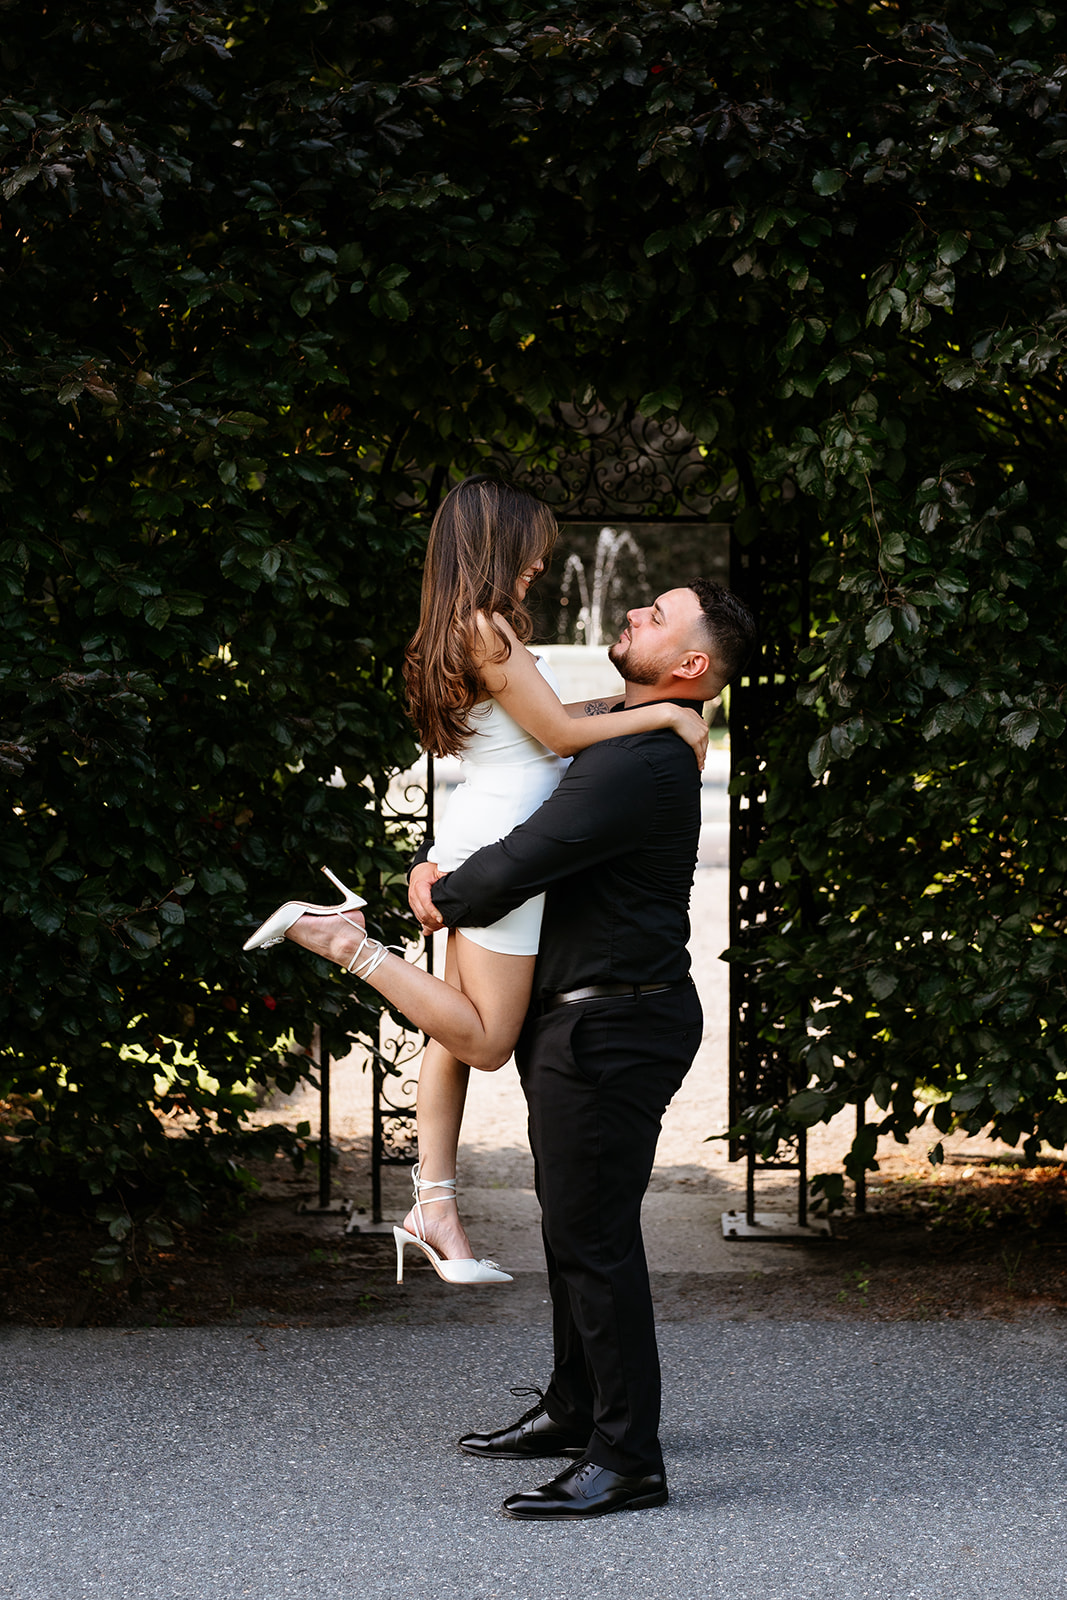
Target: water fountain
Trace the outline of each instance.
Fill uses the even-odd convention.
[[[576,583],[580,604],[575,626],[575,644],[591,647],[605,646],[616,631],[613,623],[606,619],[606,609],[620,598],[620,583],[617,569],[620,556],[624,551],[632,555],[636,569],[637,586],[624,597],[631,602],[648,598],[648,587],[644,553],[628,529],[618,531],[606,526],[601,528],[594,553],[592,585],[590,589],[584,563],[576,552],[568,553],[562,575],[560,593],[561,607],[558,626],[558,636],[561,643],[565,641],[568,620],[564,612]]]
[[[555,630],[558,643],[536,646],[538,653],[545,656],[559,681],[564,702],[617,696],[622,690],[622,681],[607,658],[607,648],[623,625],[626,607],[651,599],[643,550],[629,530],[602,526],[590,559],[586,560],[574,549],[567,556],[561,570],[558,619]]]

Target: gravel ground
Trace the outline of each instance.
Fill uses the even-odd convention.
[[[497,1510],[504,1495],[550,1476],[556,1467],[470,1461],[453,1448],[461,1431],[510,1420],[519,1407],[507,1388],[542,1376],[548,1358],[543,1333],[514,1328],[10,1332],[0,1335],[6,1377],[0,1396],[0,1447],[6,1510],[0,1532],[0,1594],[20,1600],[221,1600],[294,1596],[554,1600],[562,1593],[617,1600],[673,1596],[680,1600],[859,1600],[862,1596],[954,1600],[1052,1596],[1067,1588],[1063,1431],[1067,1422],[1067,1347],[1058,1331],[1001,1327],[711,1323],[664,1328],[665,1446],[672,1497],[668,1507],[574,1526],[513,1524]]]

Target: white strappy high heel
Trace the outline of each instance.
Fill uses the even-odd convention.
[[[455,1197],[456,1179],[426,1180],[420,1176],[419,1164],[413,1170],[413,1178],[417,1235],[411,1234],[396,1225],[393,1229],[397,1252],[397,1284],[403,1283],[403,1259],[406,1245],[412,1244],[426,1256],[437,1275],[444,1281],[458,1285],[468,1285],[509,1282],[513,1280],[511,1275],[503,1271],[492,1261],[485,1259],[463,1258],[454,1260],[442,1259],[425,1238],[425,1227],[422,1212],[422,1205]],[[438,1188],[450,1191],[421,1201],[420,1190]]]
[[[320,916],[338,916],[362,935],[361,943],[345,970],[361,978],[368,978],[384,960],[390,949],[369,935],[366,930],[345,914],[368,904],[364,898],[347,888],[327,866],[323,865],[322,870],[342,893],[344,898],[337,906],[325,906],[297,901],[287,902],[272,914],[242,945],[245,951],[268,947],[282,942],[287,931],[305,914]],[[363,957],[368,944],[376,947]]]

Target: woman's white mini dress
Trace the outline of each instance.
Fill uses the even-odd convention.
[[[445,871],[452,871],[480,847],[496,842],[528,818],[554,790],[570,761],[557,756],[524,730],[494,699],[478,703],[469,714],[471,733],[462,752],[462,779],[449,801],[428,858]],[[463,927],[463,936],[486,949],[513,955],[537,954],[544,894],[527,901],[488,927]],[[543,658],[536,657],[539,672],[558,695],[558,684]]]

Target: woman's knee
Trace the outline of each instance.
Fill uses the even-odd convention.
[[[469,1064],[478,1070],[486,1072],[495,1072],[501,1069],[511,1059],[512,1047],[496,1046],[490,1043],[484,1046],[480,1046],[471,1052]]]

